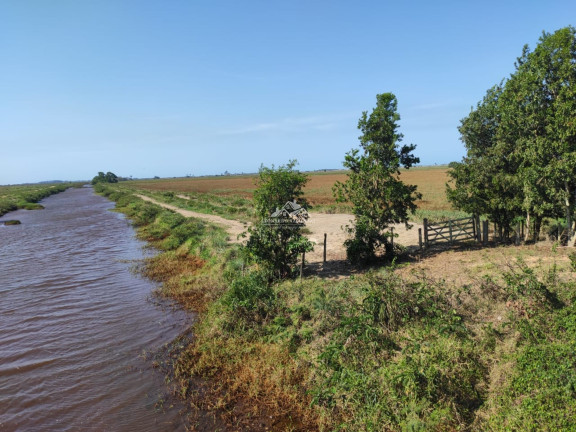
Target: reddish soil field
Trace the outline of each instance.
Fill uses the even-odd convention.
[[[245,197],[251,197],[255,186],[256,175],[246,175],[238,176],[227,176],[186,178],[150,180],[140,180],[129,183],[136,188],[158,191],[170,191],[188,193],[210,193],[220,195],[239,195]],[[446,166],[420,167],[402,171],[401,177],[404,182],[417,185],[419,190],[423,195],[422,200],[417,202],[419,208],[430,210],[448,210],[452,209],[445,196],[445,185],[448,179]],[[332,188],[337,181],[346,181],[347,175],[343,170],[334,172],[310,173],[310,181],[305,189],[305,196],[312,205],[329,205],[335,203],[332,193]]]

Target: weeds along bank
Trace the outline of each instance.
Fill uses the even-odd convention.
[[[20,209],[26,209],[31,210],[44,208],[38,202],[51,195],[62,192],[71,187],[80,187],[79,183],[60,183],[56,184],[44,184],[9,186],[0,186],[0,216],[12,211]]]
[[[576,410],[576,293],[572,269],[555,267],[534,269],[521,261],[466,286],[451,286],[418,273],[402,277],[392,266],[341,280],[306,279],[270,284],[267,276],[245,264],[240,246],[228,244],[224,232],[203,222],[185,218],[145,202],[116,187],[104,187],[99,191],[117,202],[118,209],[127,214],[138,228],[138,235],[164,252],[146,262],[145,274],[163,283],[163,292],[202,314],[194,329],[195,339],[180,352],[173,365],[181,393],[205,408],[222,408],[233,413],[234,402],[242,398],[243,404],[251,403],[255,409],[274,413],[279,422],[271,430],[418,431],[438,430],[505,431],[514,430],[574,430]],[[212,386],[207,399],[194,398],[194,377],[207,377]]]

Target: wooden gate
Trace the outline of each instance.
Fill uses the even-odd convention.
[[[430,224],[427,219],[424,219],[424,238],[425,248],[441,242],[447,242],[452,245],[455,241],[470,240],[481,241],[480,232],[479,217],[471,217],[451,220],[439,223]]]

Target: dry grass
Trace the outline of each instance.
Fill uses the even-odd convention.
[[[251,198],[254,190],[256,175],[241,175],[237,176],[226,176],[148,180],[140,180],[124,183],[129,187],[154,191],[168,191],[184,193],[208,193],[227,196],[234,195]],[[428,167],[418,167],[407,170],[402,170],[402,180],[409,184],[415,184],[423,195],[423,199],[417,202],[418,207],[423,210],[449,210],[453,209],[445,197],[445,185],[448,179],[447,172],[448,166],[430,166]],[[310,181],[306,187],[305,194],[308,201],[314,206],[333,205],[335,201],[332,192],[332,188],[337,181],[345,181],[347,176],[345,171],[333,171],[329,172],[316,172],[310,173]]]
[[[211,385],[201,397],[192,397],[194,403],[212,411],[217,410],[224,411],[227,422],[239,428],[231,430],[268,430],[311,431],[318,430],[317,425],[319,420],[310,408],[310,396],[305,393],[301,385],[305,374],[305,366],[298,361],[284,348],[274,344],[252,343],[244,343],[236,339],[228,339],[215,334],[216,339],[209,344],[209,350],[201,339],[186,349],[179,358],[179,368],[183,373],[176,377],[185,380],[191,373],[198,376],[211,377]],[[197,348],[201,346],[205,347],[200,352]]]

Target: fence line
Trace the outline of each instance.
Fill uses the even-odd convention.
[[[443,222],[431,224],[425,217],[424,222],[424,245],[427,247],[440,242],[445,241],[452,244],[456,241],[467,240],[474,240],[481,241],[481,234],[479,222],[479,217],[475,216],[450,220]]]

